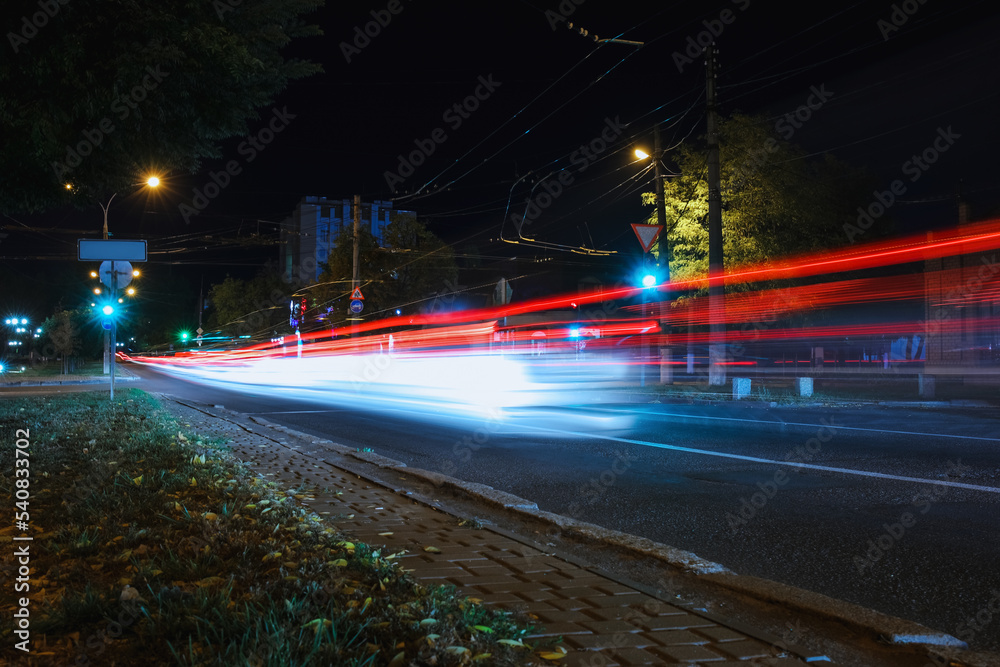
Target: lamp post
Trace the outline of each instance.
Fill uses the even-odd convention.
[[[654,147],[652,156],[639,149],[634,152],[641,159],[652,159],[654,168],[657,224],[662,230],[658,238],[660,243],[660,252],[662,259],[663,283],[668,284],[670,280],[669,255],[669,245],[666,230],[666,221],[664,189],[662,167],[663,151],[661,145],[659,125],[654,126]],[[661,348],[661,359],[665,357],[668,371],[672,369],[669,365],[671,353],[670,346]],[[666,326],[663,320],[664,309],[660,308],[661,327],[666,331]],[[646,298],[644,289],[643,296],[643,315],[645,318],[645,310]],[[672,384],[672,372],[665,381]],[[643,256],[645,266],[645,259],[647,252]]]
[[[115,371],[114,366],[114,356],[116,352],[116,327],[117,317],[113,315],[110,319],[110,329],[105,329],[104,342],[104,373],[110,375],[110,396],[113,401],[114,395]],[[107,283],[111,293],[111,304],[118,304],[118,281],[119,275],[116,269],[114,260],[111,264],[110,278]],[[108,212],[112,201],[118,193],[113,193],[107,204],[99,203],[103,211],[103,239],[107,240],[109,236],[108,221]],[[144,185],[151,188],[159,187],[160,179],[155,176],[149,176],[145,182],[133,185]]]
[[[655,186],[657,225],[663,226],[664,231],[659,238],[661,245],[661,253],[663,257],[664,282],[669,282],[670,278],[669,265],[669,248],[665,228],[666,220],[664,190],[663,185],[662,162],[663,152],[661,146],[659,128],[657,124],[654,128],[654,145],[653,156],[640,149],[635,149],[635,155],[641,159],[652,159],[655,173]]]

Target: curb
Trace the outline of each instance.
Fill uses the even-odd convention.
[[[221,405],[210,406],[312,444],[321,444],[332,451],[381,468],[420,478],[436,486],[452,489],[474,502],[480,501],[559,528],[567,534],[598,542],[640,556],[651,558],[687,574],[694,574],[699,582],[724,589],[758,602],[771,604],[810,616],[830,627],[841,627],[857,633],[865,639],[880,644],[926,651],[926,657],[920,659],[919,667],[997,667],[1000,663],[1000,653],[969,650],[966,643],[947,633],[848,602],[786,584],[733,572],[720,564],[700,558],[695,554],[643,538],[537,509],[537,504],[483,484],[467,482],[436,472],[410,467],[404,463],[370,452],[362,451],[252,416],[226,409]],[[614,573],[602,573],[607,577],[658,598],[658,593],[644,584],[622,579]],[[797,646],[789,648],[808,662],[829,661],[827,657]],[[397,493],[410,494],[408,490],[397,488],[383,480],[350,471]],[[578,558],[566,553],[566,560],[583,566]],[[727,619],[724,623],[736,628],[742,622]],[[532,539],[516,536],[529,545]],[[600,568],[588,568],[600,573]]]
[[[609,529],[538,509],[537,504],[483,484],[462,481],[440,473],[409,467],[404,463],[369,452],[363,452],[275,424],[259,417],[248,417],[251,421],[294,437],[323,445],[338,453],[387,469],[396,470],[439,486],[456,490],[476,500],[518,512],[540,521],[548,523],[567,533],[598,541],[649,558],[654,558],[672,567],[697,576],[702,580],[761,601],[775,604],[811,615],[859,631],[875,641],[900,646],[921,645],[936,649],[951,649],[965,651],[968,647],[966,643],[949,634],[929,628],[918,623],[895,617],[851,603],[789,585],[748,575],[740,575],[717,563],[703,559],[695,554],[644,538]],[[972,656],[963,657],[963,665],[987,667],[992,655],[981,662]]]

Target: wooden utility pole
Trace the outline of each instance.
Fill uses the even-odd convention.
[[[352,290],[360,288],[359,269],[359,245],[360,241],[359,237],[361,221],[361,195],[355,195],[353,201],[353,269]]]
[[[722,227],[721,183],[719,145],[717,126],[717,104],[715,87],[716,69],[714,44],[707,47],[706,52],[707,131],[708,151],[707,161],[708,193],[709,269],[709,318],[710,322],[709,373],[709,385],[723,385],[726,381],[726,367],[721,363],[725,361],[726,340],[724,292],[725,286],[723,277],[724,265]]]
[[[666,229],[666,220],[663,177],[661,164],[663,157],[661,144],[659,123],[654,128],[654,149],[655,185],[657,224],[662,227],[658,241],[664,271],[663,282],[670,282],[669,259],[669,248]]]

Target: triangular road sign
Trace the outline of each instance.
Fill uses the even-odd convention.
[[[352,291],[351,299],[354,300],[354,299],[359,300],[364,300],[364,296],[363,296],[361,291],[360,288],[355,288],[353,292]]]
[[[658,237],[659,233],[663,230],[664,225],[631,224],[637,236],[644,252],[648,252]]]

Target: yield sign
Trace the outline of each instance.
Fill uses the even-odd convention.
[[[659,234],[665,226],[661,225],[636,224],[631,224],[637,236],[644,252],[648,252],[656,240]]]
[[[360,288],[355,288],[352,293],[351,298],[353,300],[364,300],[364,297],[361,292]]]

